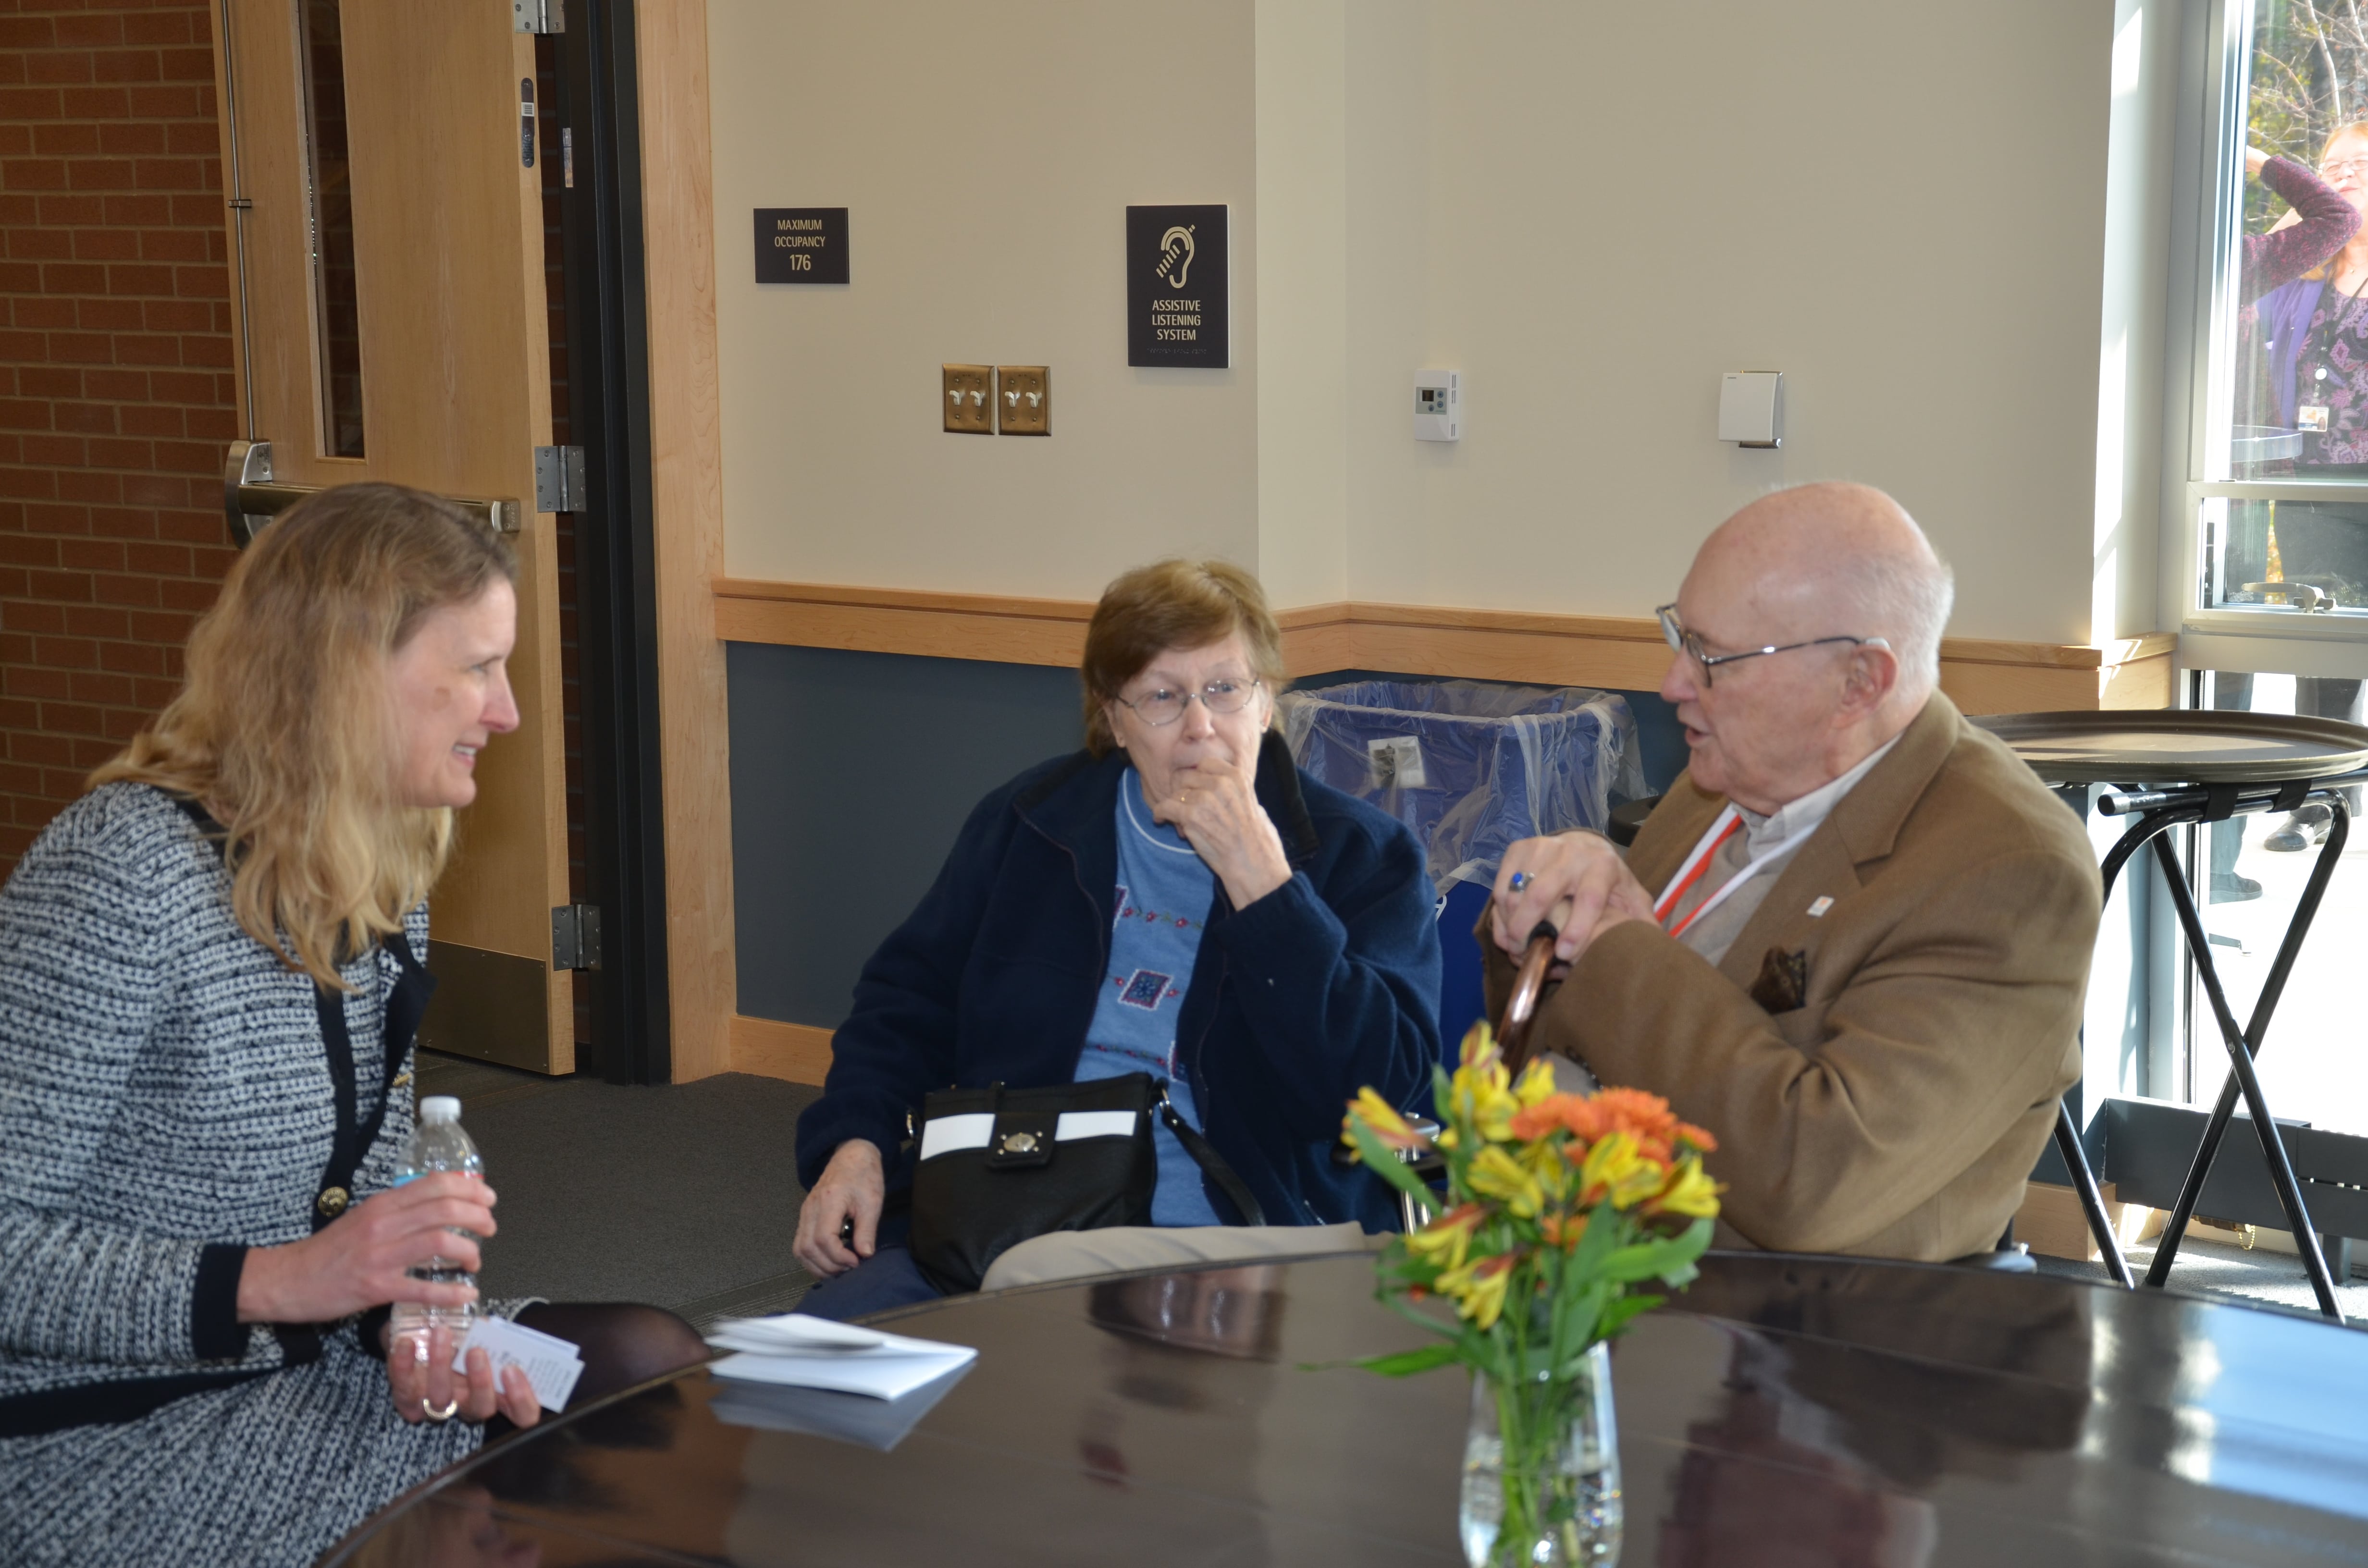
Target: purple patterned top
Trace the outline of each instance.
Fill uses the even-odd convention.
[[[2368,289],[2342,295],[2330,287],[2323,289],[2297,357],[2297,415],[2306,426],[2312,405],[2327,409],[2325,432],[2305,431],[2300,466],[2368,463]]]

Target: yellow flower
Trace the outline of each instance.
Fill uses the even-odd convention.
[[[1672,1212],[1694,1218],[1713,1218],[1719,1212],[1718,1193],[1725,1188],[1706,1175],[1699,1160],[1689,1156],[1681,1161],[1667,1186],[1646,1207],[1648,1212]]]
[[[1622,1131],[1607,1134],[1589,1150],[1580,1172],[1587,1203],[1609,1200],[1615,1209],[1629,1209],[1660,1192],[1666,1178],[1666,1167],[1643,1156],[1633,1135]]]
[[[1491,1028],[1485,1017],[1474,1021],[1461,1042],[1459,1059],[1460,1068],[1472,1067],[1499,1056]]]
[[[1544,1194],[1537,1178],[1503,1148],[1492,1144],[1482,1149],[1472,1160],[1465,1173],[1465,1181],[1474,1194],[1501,1200],[1514,1216],[1525,1218],[1536,1216],[1543,1205]]]
[[[1526,1065],[1514,1087],[1515,1097],[1523,1108],[1537,1106],[1555,1094],[1554,1073],[1543,1057],[1535,1057]]]
[[[1460,1064],[1451,1080],[1452,1119],[1474,1124],[1484,1138],[1495,1142],[1507,1141],[1508,1118],[1520,1108],[1509,1090],[1509,1077],[1485,1019],[1474,1023],[1461,1043]]]
[[[1342,1142],[1353,1150],[1356,1144],[1347,1127],[1350,1119],[1362,1121],[1384,1145],[1393,1149],[1422,1151],[1429,1148],[1429,1142],[1410,1125],[1398,1111],[1371,1087],[1361,1088],[1344,1120]]]
[[[1484,1331],[1491,1328],[1501,1315],[1517,1256],[1509,1253],[1479,1259],[1440,1276],[1436,1287],[1440,1293],[1455,1299],[1459,1314]]]
[[[1409,1254],[1452,1271],[1464,1265],[1469,1244],[1486,1211],[1479,1204],[1465,1204],[1438,1216],[1425,1226],[1404,1235],[1405,1244]]]
[[[1520,1145],[1519,1161],[1539,1182],[1543,1191],[1551,1198],[1558,1199],[1567,1196],[1576,1174],[1557,1145],[1549,1139],[1541,1139]]]

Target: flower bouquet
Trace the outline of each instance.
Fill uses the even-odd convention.
[[[1588,1096],[1556,1093],[1546,1063],[1535,1060],[1513,1081],[1485,1021],[1466,1034],[1455,1074],[1435,1073],[1440,1131],[1428,1139],[1369,1086],[1346,1116],[1343,1137],[1364,1164],[1432,1213],[1427,1224],[1395,1239],[1378,1259],[1379,1298],[1440,1338],[1440,1343],[1356,1363],[1372,1371],[1401,1377],[1459,1362],[1473,1372],[1474,1398],[1463,1495],[1463,1540],[1471,1563],[1605,1562],[1617,1559],[1621,1531],[1617,1451],[1605,1342],[1696,1275],[1695,1261],[1709,1244],[1720,1189],[1701,1166],[1716,1143],[1709,1133],[1677,1119],[1659,1096],[1616,1087]],[[1435,1152],[1444,1157],[1445,1203],[1402,1158]],[[1416,1308],[1433,1296],[1453,1303],[1452,1322]]]

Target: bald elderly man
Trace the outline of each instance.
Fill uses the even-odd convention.
[[[1780,492],[1747,506],[1710,536],[1662,621],[1676,654],[1660,689],[1683,723],[1691,760],[1622,858],[1607,839],[1588,833],[1525,840],[1508,850],[1479,934],[1488,955],[1492,1014],[1501,1009],[1528,933],[1568,900],[1557,954],[1568,970],[1537,1011],[1531,1046],[1578,1061],[1606,1082],[1652,1090],[1720,1141],[1709,1169],[1727,1184],[1721,1242],[1772,1249],[1945,1261],[1992,1248],[2018,1207],[2064,1091],[2080,1076],[2078,1032],[2100,904],[2100,874],[2079,823],[2000,742],[1970,725],[1937,687],[1938,647],[1953,592],[1948,570],[1896,502],[1865,486],[1818,484]]]

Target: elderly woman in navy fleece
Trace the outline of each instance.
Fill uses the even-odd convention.
[[[793,1252],[821,1281],[802,1310],[844,1319],[940,1295],[901,1244],[905,1219],[891,1198],[911,1184],[906,1125],[929,1091],[952,1085],[1030,1086],[1145,1072],[1170,1081],[1169,1098],[1238,1173],[1271,1224],[1388,1226],[1395,1205],[1378,1180],[1332,1159],[1345,1103],[1367,1084],[1402,1106],[1421,1101],[1440,1051],[1435,1017],[1440,958],[1421,846],[1403,824],[1298,771],[1271,722],[1282,675],[1279,632],[1254,578],[1223,562],[1168,561],[1128,573],[1109,586],[1091,619],[1083,666],[1087,747],[1034,767],[991,793],[972,813],[934,886],[864,968],[821,1096],[800,1118],[797,1158],[807,1188]],[[1241,1220],[1163,1124],[1152,1218],[1159,1227],[1239,1225]]]

